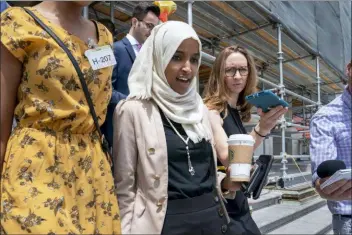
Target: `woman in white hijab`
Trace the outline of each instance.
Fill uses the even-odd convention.
[[[120,102],[115,111],[114,120],[114,136],[113,155],[115,167],[114,172],[122,222],[122,234],[232,234],[228,225],[229,219],[224,204],[224,195],[233,199],[237,185],[233,185],[223,173],[216,173],[217,156],[213,145],[212,132],[208,117],[208,111],[196,90],[196,76],[200,63],[201,42],[192,27],[182,22],[170,21],[156,27],[143,46],[135,61],[129,76],[129,86],[130,94],[127,101]]]

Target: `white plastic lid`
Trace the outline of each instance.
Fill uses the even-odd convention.
[[[254,145],[255,141],[253,137],[251,135],[245,134],[234,134],[236,135],[231,135],[228,140],[228,144],[233,145],[237,145],[235,144],[242,145]]]

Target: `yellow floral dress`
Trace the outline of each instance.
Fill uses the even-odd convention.
[[[42,28],[21,8],[9,8],[1,14],[1,42],[23,65],[23,73],[17,95],[18,103],[15,110],[15,115],[18,125],[11,135],[7,145],[1,180],[1,204],[0,215],[2,231],[9,234],[120,234],[120,223],[119,212],[110,165],[102,149],[78,76],[66,54]],[[93,71],[84,53],[88,49],[88,45],[80,39],[48,21],[35,8],[29,8],[62,39],[79,63],[85,77],[100,123],[104,121],[107,107],[111,94],[111,81],[112,67]],[[103,25],[96,23],[99,37],[98,46],[112,45],[112,36]]]

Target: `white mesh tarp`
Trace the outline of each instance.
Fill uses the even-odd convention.
[[[271,1],[258,3],[269,12],[274,21],[278,20],[282,23],[292,36],[301,40],[305,47],[310,53],[321,56],[327,64],[333,68],[341,74],[344,74],[346,65],[351,59],[351,33],[352,29],[351,22],[351,1],[334,1],[324,2],[320,1],[314,2],[292,1],[288,2]]]

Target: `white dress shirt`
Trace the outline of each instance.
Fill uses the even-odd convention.
[[[127,34],[126,37],[129,41],[131,44],[136,56],[137,56],[137,53],[138,55],[140,49],[137,47],[141,44],[132,36],[133,35]]]

